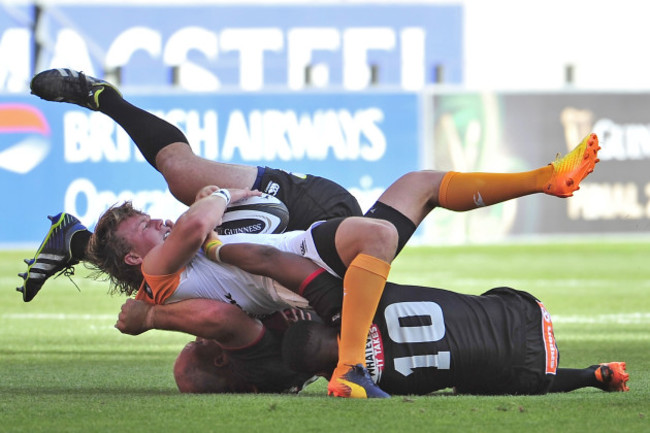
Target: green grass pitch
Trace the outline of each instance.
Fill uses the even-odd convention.
[[[123,298],[107,295],[108,283],[89,280],[82,266],[74,277],[80,291],[64,276],[49,281],[34,300],[26,304],[14,289],[21,280],[15,275],[25,269],[22,259],[33,251],[0,251],[0,432],[266,432],[451,432],[551,432],[650,432],[650,241],[626,242],[594,242],[462,247],[409,247],[394,264],[390,279],[397,282],[432,285],[475,295],[495,286],[506,285],[533,293],[543,301],[553,316],[562,367],[582,367],[605,361],[626,361],[631,378],[629,393],[605,393],[595,389],[584,389],[572,393],[530,397],[495,397],[453,396],[448,391],[430,395],[365,401],[326,398],[324,380],[317,381],[298,396],[276,395],[231,395],[213,396],[179,395],[173,382],[172,367],[175,357],[190,337],[179,333],[152,331],[137,337],[123,336],[113,327]]]

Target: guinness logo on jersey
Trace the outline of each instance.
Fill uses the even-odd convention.
[[[370,329],[367,340],[365,354],[366,352],[366,367],[374,383],[379,383],[384,369],[384,356],[383,341],[379,330],[376,324],[373,324]]]

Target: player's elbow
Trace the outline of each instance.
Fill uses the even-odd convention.
[[[194,242],[199,245],[202,244],[209,232],[215,228],[208,219],[202,218],[198,215],[194,214],[195,215],[185,215],[181,216],[175,225],[173,230],[179,230],[184,239],[188,242]]]

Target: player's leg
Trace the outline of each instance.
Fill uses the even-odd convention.
[[[257,189],[277,197],[287,205],[291,214],[289,229],[306,229],[313,221],[340,216],[361,215],[361,211],[355,199],[344,189],[330,180],[308,175],[302,176],[268,168],[216,162],[195,155],[190,147],[184,134],[174,125],[126,101],[115,87],[109,83],[69,69],[53,69],[36,74],[31,83],[32,93],[46,100],[72,103],[108,115],[128,133],[147,161],[163,175],[173,195],[187,206],[192,204],[198,191],[206,185],[217,185],[224,188],[246,188]]]
[[[314,241],[319,251],[327,251],[331,246],[331,242],[318,242],[323,239],[334,240],[335,255],[339,260],[339,264],[346,268],[343,280],[343,297],[341,313],[341,327],[339,345],[339,360],[328,385],[328,394],[340,397],[365,398],[389,396],[365,379],[366,374],[365,349],[368,331],[380,300],[397,246],[398,234],[394,226],[385,220],[352,217],[342,220],[333,235],[324,232],[334,223],[325,223],[313,229]],[[341,275],[341,266],[333,265],[334,269]]]
[[[188,206],[194,202],[197,192],[206,185],[215,185],[225,188],[252,188],[257,174],[257,168],[253,166],[226,164],[205,159],[194,154],[184,134],[174,125],[124,100],[119,93],[109,87],[99,95],[98,110],[112,118],[127,132],[148,162],[163,175],[173,196]]]
[[[187,206],[192,204],[198,191],[206,185],[214,184],[226,188],[245,188],[258,189],[278,197],[289,207],[291,215],[289,229],[306,229],[313,221],[339,216],[361,215],[361,211],[355,199],[344,189],[330,180],[309,175],[301,176],[267,168],[215,162],[195,155],[190,147],[184,134],[172,124],[126,101],[115,87],[106,82],[69,69],[53,69],[36,74],[31,83],[32,93],[46,100],[71,103],[103,113],[110,117],[128,133],[147,161],[163,175],[173,195]]]
[[[448,172],[442,179],[438,194],[438,202],[441,207],[453,210],[462,211],[490,205],[519,197],[536,193],[541,193],[564,198],[572,196],[574,191],[578,190],[580,182],[594,170],[595,165],[598,161],[597,154],[599,149],[598,140],[596,134],[590,134],[568,154],[543,167],[531,171],[518,173],[464,173]]]
[[[257,175],[257,167],[220,163],[204,159],[193,153],[184,134],[174,125],[126,101],[115,87],[109,83],[69,69],[53,69],[39,73],[32,79],[31,86],[32,93],[46,100],[71,103],[103,113],[110,117],[123,128],[132,139],[147,161],[155,168],[162,173],[173,195],[187,206],[192,204],[198,191],[205,185],[213,184],[222,187],[251,188]]]
[[[331,180],[317,176],[292,173],[282,170],[265,167],[256,181],[255,188],[263,192],[274,196],[281,200],[288,208],[290,217],[287,231],[298,230],[307,230],[314,222],[336,218],[362,215],[361,209],[355,197],[347,190]]]
[[[403,224],[403,229],[397,226],[400,233],[400,249],[428,213],[437,206],[455,211],[465,211],[487,206],[524,196],[543,192],[558,197],[569,197],[578,189],[581,181],[592,172],[597,161],[598,140],[595,134],[590,134],[570,153],[546,166],[531,171],[515,173],[467,173],[431,171],[421,171],[408,173],[397,180],[378,198],[378,203],[367,212],[365,216],[392,219],[392,215],[401,214],[413,224]]]
[[[595,387],[607,392],[625,392],[630,390],[626,384],[629,379],[629,375],[626,371],[626,366],[625,362],[611,362],[598,365],[594,365],[584,369],[577,369],[559,368],[548,392],[569,392],[579,388],[590,387]]]
[[[223,188],[253,188],[257,173],[257,167],[233,164],[220,163],[197,156],[185,142],[175,142],[161,147],[156,156],[156,167],[163,175],[172,194],[180,201],[189,206],[194,202],[197,192],[206,185],[216,185]]]

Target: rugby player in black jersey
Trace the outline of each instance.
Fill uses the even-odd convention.
[[[452,387],[459,393],[486,394],[543,394],[547,392],[565,392],[584,387],[594,387],[607,391],[628,391],[625,362],[612,362],[579,369],[558,368],[559,357],[548,312],[538,300],[527,293],[504,287],[493,289],[480,296],[466,295],[428,287],[405,286],[387,282],[368,336],[366,348],[366,365],[371,377],[382,389],[392,394],[425,394]],[[176,360],[173,372],[180,391],[189,393],[272,392],[299,391],[313,374],[329,377],[338,360],[338,322],[342,293],[341,280],[321,270],[312,271],[314,265],[295,255],[295,267],[302,267],[309,275],[300,291],[321,315],[324,323],[316,321],[298,321],[282,334],[270,330],[235,306],[207,299],[193,299],[172,304],[152,305],[130,299],[124,304],[116,326],[121,332],[136,335],[150,329],[159,329],[185,332],[199,337],[185,347]]]
[[[373,380],[385,391],[391,394],[425,394],[445,388],[453,388],[460,393],[483,394],[543,394],[547,392],[564,392],[591,385],[606,391],[627,391],[625,362],[616,362],[579,369],[558,368],[559,355],[549,314],[541,302],[528,293],[505,287],[495,288],[479,296],[467,295],[429,287],[406,286],[387,282],[368,336],[366,350],[366,366]],[[283,353],[288,369],[327,376],[337,361],[337,328],[314,322],[301,321],[290,327],[283,336]],[[337,316],[341,295],[340,282],[321,271],[303,290],[303,294],[328,322]]]

